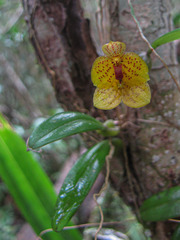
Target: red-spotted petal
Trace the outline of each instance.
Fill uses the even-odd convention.
[[[134,53],[130,52],[125,54],[124,55],[122,59],[122,64],[123,82],[124,82],[131,85],[136,84],[138,84],[149,81],[148,68],[146,64],[142,58],[138,55]]]
[[[151,95],[150,89],[148,84],[147,83],[143,83],[139,85],[128,85],[124,83],[123,82],[122,89],[122,99],[123,103],[132,108],[139,108],[144,106],[150,103]]]
[[[119,56],[120,58],[123,55],[126,49],[126,45],[122,42],[114,42],[110,41],[110,43],[108,43],[104,45],[103,45],[102,49],[105,55],[109,57]]]
[[[114,108],[118,106],[120,103],[122,98],[121,93],[121,89],[117,88],[102,89],[96,88],[93,99],[94,106],[97,108],[105,110],[109,110]]]
[[[98,57],[93,64],[91,72],[91,78],[94,85],[99,88],[109,88],[115,86],[119,83],[117,79],[116,81],[115,74],[115,72],[112,61],[109,58],[105,57]]]

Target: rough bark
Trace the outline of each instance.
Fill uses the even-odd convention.
[[[109,118],[120,120],[122,130],[120,136],[125,143],[124,156],[112,161],[111,166],[111,182],[116,189],[127,202],[133,206],[139,206],[143,200],[155,193],[179,183],[180,159],[180,148],[179,135],[180,124],[179,120],[180,110],[179,98],[177,89],[167,71],[159,60],[153,56],[152,60],[153,64],[150,74],[151,81],[152,101],[148,106],[137,110],[133,109],[127,108],[122,104],[114,110],[108,111],[101,111],[94,108],[92,104],[92,99],[94,88],[91,82],[90,75],[91,66],[96,57],[101,53],[101,46],[110,40],[116,40],[125,42],[127,46],[127,50],[142,54],[148,50],[146,43],[141,38],[137,28],[131,16],[127,1],[123,0],[101,0],[97,1],[69,0],[23,0],[25,15],[29,29],[30,37],[40,62],[46,71],[50,78],[56,94],[57,99],[66,110],[74,110],[88,113],[104,121]],[[137,0],[133,2],[136,15],[147,38],[151,42],[159,36],[171,30],[172,30],[171,9],[171,4],[170,0],[153,1]],[[166,62],[173,73],[178,79],[175,51],[173,43],[158,48],[158,52]],[[91,142],[98,140],[98,137],[92,138],[88,135]]]

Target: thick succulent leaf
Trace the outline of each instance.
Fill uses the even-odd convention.
[[[180,186],[176,186],[178,187],[174,187],[162,192],[155,195],[146,200],[142,205],[140,209],[141,216],[143,220],[148,221],[161,221],[166,220],[170,218],[179,217],[180,215]]]
[[[80,205],[83,201],[87,195],[95,181],[104,164],[106,156],[108,155],[110,148],[109,142],[106,140],[97,144],[83,154],[80,158],[75,164],[68,174],[64,182],[60,191],[56,205],[55,212],[52,223],[52,228],[56,231],[61,231],[64,227],[75,213]]]
[[[34,149],[36,149],[50,143],[66,137],[72,135],[83,132],[95,130],[100,130],[104,129],[104,128],[103,124],[92,117],[88,115],[76,112],[62,112],[64,113],[59,113],[49,118],[42,123],[36,128],[35,128],[30,137],[28,143],[29,148]]]

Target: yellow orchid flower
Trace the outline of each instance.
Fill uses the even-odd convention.
[[[149,80],[148,69],[146,64],[142,58],[138,55],[132,52],[125,52],[126,46],[124,43],[120,42],[111,42],[106,44],[101,48],[106,56],[102,56],[97,58],[93,64],[91,72],[91,77],[93,84],[97,87],[94,94],[93,101],[95,107],[100,109],[107,110],[117,107],[122,100],[128,107],[137,108],[142,107],[146,105],[150,102],[151,96],[150,88],[147,82]]]

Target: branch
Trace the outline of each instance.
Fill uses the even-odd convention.
[[[136,24],[140,33],[141,37],[147,44],[151,51],[154,52],[154,53],[159,59],[163,64],[169,73],[177,87],[179,92],[180,92],[180,86],[177,81],[176,79],[170,70],[165,62],[155,50],[151,45],[150,43],[143,33],[142,29],[139,22],[138,21],[135,15],[134,10],[132,5],[131,0],[128,0],[128,4],[129,4],[131,10],[131,14],[134,20],[134,21]]]
[[[19,6],[15,11],[11,18],[10,18],[4,26],[1,24],[0,33],[2,35],[8,32],[15,24],[19,19],[21,16],[23,12],[23,10],[22,6]]]
[[[32,116],[37,117],[35,116],[41,115],[41,113],[39,109],[37,109],[37,108],[26,87],[15,71],[4,56],[3,54],[0,54],[0,63],[3,68],[4,69],[9,80],[10,85],[15,89],[18,94],[25,104],[29,110],[32,115]]]

